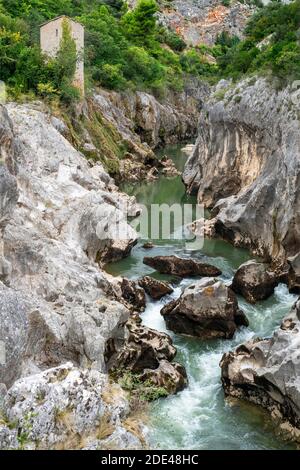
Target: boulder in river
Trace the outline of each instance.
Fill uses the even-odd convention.
[[[216,267],[206,263],[202,263],[196,260],[188,258],[181,258],[173,255],[171,256],[164,256],[148,257],[144,257],[143,262],[147,265],[155,269],[160,273],[173,275],[181,277],[203,276],[207,277],[212,276],[214,277],[222,274],[220,270]]]
[[[285,421],[284,429],[291,432],[292,437],[300,441],[300,364],[299,360],[300,340],[300,300],[298,300],[278,330],[276,330],[272,338],[262,340],[257,338],[239,346],[236,350],[224,354],[220,364],[222,371],[222,383],[226,395],[247,400],[265,408],[270,412],[271,416]]]
[[[178,363],[171,363],[163,359],[156,370],[146,369],[140,377],[140,380],[144,382],[151,383],[153,386],[164,389],[170,394],[174,394],[184,389],[188,382],[186,371],[182,365]]]
[[[122,345],[115,344],[113,348],[110,344],[111,351],[107,366],[112,370],[127,370],[136,373],[142,372],[146,369],[156,369],[162,359],[172,361],[177,353],[170,337],[166,334],[149,328],[141,324],[141,319],[133,317],[126,323],[126,328],[127,332],[125,341]]]
[[[174,332],[199,337],[203,339],[222,338],[228,339],[232,338],[238,326],[248,326],[248,321],[245,315],[239,308],[237,300],[233,291],[222,282],[216,279],[204,278],[185,289],[180,298],[166,305],[160,312],[164,317],[167,327]]]
[[[164,296],[172,293],[173,292],[173,288],[166,282],[160,281],[153,278],[149,276],[146,276],[139,280],[139,284],[152,299],[157,300],[161,299]]]
[[[141,319],[132,317],[126,324],[127,334],[126,340],[122,344],[112,343],[108,344],[107,355],[108,367],[116,377],[122,377],[122,375],[128,373],[136,378],[136,383],[147,382],[147,388],[156,387],[163,388],[166,393],[175,393],[181,390],[187,383],[187,378],[185,368],[179,364],[171,362],[174,358],[176,354],[176,349],[173,345],[172,340],[167,334],[151,329],[141,324]],[[146,393],[149,400],[154,399],[148,396],[149,389]],[[155,398],[159,398],[156,394]]]
[[[241,265],[235,274],[231,287],[235,293],[240,294],[250,303],[255,303],[258,301],[266,299],[274,293],[274,290],[278,283],[278,279],[275,273],[268,270],[268,266],[266,264],[257,262],[254,259]]]

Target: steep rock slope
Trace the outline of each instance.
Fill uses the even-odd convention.
[[[223,31],[227,31],[232,35],[236,35],[243,38],[243,31],[247,21],[251,15],[255,11],[255,7],[239,1],[233,1],[226,3],[219,0],[175,0],[171,2],[162,3],[159,15],[160,21],[164,24],[168,26],[182,36],[186,43],[195,46],[202,44],[213,45],[218,35]]]
[[[156,158],[153,150],[163,145],[176,143],[180,141],[193,138],[197,133],[200,112],[205,98],[209,93],[209,86],[195,79],[189,79],[185,84],[184,90],[176,93],[169,90],[161,100],[146,92],[117,92],[100,89],[95,90],[93,95],[71,115],[67,115],[60,110],[52,121],[57,130],[63,135],[90,160],[102,162],[108,172],[119,180],[146,179],[151,169],[155,166]]]
[[[265,80],[252,78],[244,81],[235,86],[221,82],[202,114],[198,138],[194,153],[187,162],[183,177],[189,191],[198,191],[198,202],[214,209],[216,231],[237,245],[246,246],[256,253],[281,264],[289,257],[291,264],[300,249],[300,172],[300,126],[299,117],[300,105],[296,91],[290,87],[278,91]]]
[[[0,108],[1,162],[1,238],[0,276],[2,297],[2,312],[7,321],[7,330],[13,331],[14,314],[23,319],[24,328],[20,328],[17,345],[12,341],[7,346],[12,348],[12,360],[18,362],[18,369],[10,368],[10,375],[5,375],[8,387],[17,376],[20,366],[23,374],[27,367],[34,370],[36,366],[57,365],[64,360],[71,359],[81,366],[93,365],[100,370],[105,369],[103,356],[106,340],[115,334],[123,334],[120,325],[129,317],[129,311],[117,302],[107,300],[107,294],[111,287],[99,267],[102,258],[126,255],[136,240],[136,233],[127,225],[126,212],[137,213],[135,201],[119,193],[110,178],[99,164],[90,167],[86,160],[55,129],[46,115],[38,110],[28,106],[18,106],[13,104]],[[14,357],[14,348],[19,348],[23,355]],[[117,230],[123,235],[123,239],[117,240]],[[14,168],[12,175],[7,168]]]

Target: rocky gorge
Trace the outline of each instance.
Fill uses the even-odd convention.
[[[279,282],[286,282],[291,292],[299,294],[298,283],[299,275],[298,264],[300,244],[299,233],[299,154],[299,103],[296,90],[290,86],[277,89],[264,78],[251,77],[237,84],[221,81],[207,103],[201,117],[199,134],[195,149],[188,161],[183,176],[184,182],[191,193],[197,194],[198,202],[211,209],[212,218],[207,224],[207,232],[214,236],[224,238],[236,246],[248,248],[254,255],[262,257],[268,264],[260,267],[253,261],[240,268],[233,280],[232,288],[252,303],[270,296]],[[267,408],[273,416],[283,422],[283,427],[290,430],[294,439],[299,439],[299,374],[298,367],[299,357],[298,304],[297,302],[270,339],[254,339],[241,345],[234,351],[225,354],[221,362],[223,388],[227,396],[245,399]]]
[[[251,76],[237,83],[223,79],[213,88],[198,80],[187,80],[183,92],[168,92],[161,99],[143,91],[114,92],[98,88],[71,112],[36,101],[25,104],[7,103],[0,111],[0,449],[141,449],[151,445],[191,449],[199,443],[204,448],[265,447],[280,436],[274,447],[284,448],[282,436],[300,442],[299,328],[300,256],[299,199],[299,93],[290,85],[282,87],[266,78]],[[212,45],[222,29],[242,37],[245,22],[254,7],[236,1],[227,6],[210,0],[206,2],[175,2],[158,13],[160,22],[174,30],[189,43]],[[205,240],[201,250],[189,250],[175,239],[157,243],[149,239],[140,241],[128,221],[141,215],[140,204],[197,202],[210,211],[204,226]],[[276,426],[267,445],[260,419],[255,432],[251,423],[259,408],[265,408]],[[197,141],[187,146],[188,162],[180,149],[179,160],[171,156],[175,144],[195,140],[198,133]],[[247,414],[244,401],[259,406]],[[197,230],[197,220],[191,228]]]

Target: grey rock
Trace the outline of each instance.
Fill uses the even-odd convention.
[[[17,379],[22,369],[29,371],[56,365],[69,360],[83,367],[91,366],[106,371],[104,353],[107,340],[124,336],[124,325],[130,314],[129,310],[118,302],[108,298],[113,295],[111,286],[100,267],[108,256],[108,250],[115,248],[114,258],[121,257],[128,253],[136,237],[134,231],[127,225],[126,216],[137,214],[139,210],[134,199],[119,193],[100,163],[91,167],[86,160],[53,126],[47,114],[29,105],[8,104],[7,109],[1,108],[0,120],[1,132],[1,152],[5,151],[5,161],[10,163],[10,167],[1,167],[1,188],[11,197],[1,198],[3,219],[0,241],[0,278],[11,287],[11,295],[23,299],[27,307],[15,309],[15,315],[10,316],[10,331],[22,332],[22,338],[10,337],[16,342],[15,346],[20,352],[16,354],[17,368],[12,365],[7,375],[7,382]],[[11,166],[18,169],[13,177],[8,170]],[[23,335],[22,324],[27,325],[27,338]],[[109,225],[104,238],[102,231]],[[22,321],[17,316],[22,311]],[[27,351],[24,360],[24,347]],[[18,193],[14,190],[18,184]],[[121,233],[121,240],[116,236]]]
[[[288,264],[288,268],[287,281],[290,292],[300,294],[300,251],[298,254],[294,256],[287,259]]]
[[[149,369],[145,369],[141,375],[140,380],[156,387],[161,388],[168,392],[170,394],[175,394],[183,390],[188,384],[188,380],[185,368],[180,364],[163,360],[161,360],[159,365],[156,370]]]
[[[6,287],[0,282],[0,340],[2,344],[1,352],[5,354],[3,358],[1,353],[0,370],[0,383],[4,383],[6,386],[10,386],[16,378],[18,378],[22,370],[22,362],[26,352],[28,341],[29,328],[27,314],[27,307],[22,295]]]
[[[248,321],[245,315],[239,308],[236,297],[232,290],[222,282],[214,279],[204,278],[203,279],[188,287],[184,290],[180,298],[166,305],[161,311],[168,328],[176,333],[199,337],[203,339],[220,338],[228,339],[232,338],[238,326],[248,326]]]
[[[136,373],[140,373],[147,369],[158,369],[161,360],[172,361],[177,353],[170,337],[166,334],[147,327],[141,324],[141,319],[132,317],[126,324],[126,332],[125,341],[122,343],[115,342],[110,344],[110,351],[107,351],[108,367],[112,370],[116,370],[123,371],[127,370]]]
[[[143,263],[153,268],[159,272],[159,273],[168,274],[181,277],[206,276],[217,276],[221,275],[221,271],[216,267],[206,263],[202,263],[199,261],[189,258],[181,258],[177,256],[157,256],[155,257],[144,257]]]
[[[173,293],[173,289],[169,283],[158,280],[153,278],[149,276],[144,276],[143,278],[138,281],[139,285],[143,288],[150,297],[155,300],[159,300],[160,299],[166,295]]]
[[[238,269],[234,276],[231,287],[235,293],[240,294],[245,297],[246,300],[251,303],[266,299],[274,293],[274,290],[278,283],[278,276],[273,272],[271,272],[266,264],[251,260],[241,265]]]
[[[15,422],[20,434],[26,436],[25,444],[37,449],[77,449],[84,448],[86,439],[97,439],[101,442],[123,425],[121,420],[126,419],[129,412],[128,403],[120,387],[114,385],[111,391],[107,376],[95,370],[79,370],[68,363],[55,368],[18,380],[8,392],[4,404],[4,411],[7,418],[10,422]],[[114,401],[109,400],[110,393],[114,393]],[[0,448],[7,445],[0,440]]]
[[[55,116],[51,116],[51,117],[50,121],[53,127],[61,134],[65,137],[68,138],[70,132],[68,126],[60,119]]]
[[[144,384],[143,391],[145,398],[150,401],[159,397],[155,391],[163,390],[163,397],[167,394],[174,394],[182,390],[188,384],[185,368],[180,364],[172,362],[176,354],[176,350],[170,337],[166,334],[149,328],[141,324],[141,320],[137,317],[133,317],[127,323],[126,327],[127,333],[124,343],[109,342],[106,357],[108,361],[108,366],[115,376],[124,378],[124,374],[128,373],[134,376],[140,384]]]
[[[248,400],[267,409],[273,417],[288,422],[290,431],[295,439],[300,439],[300,367],[299,358],[300,336],[300,304],[299,299],[289,314],[284,320],[280,328],[276,330],[272,338],[263,340],[255,339],[239,346],[236,350],[225,354],[220,364],[222,371],[222,383],[226,395]]]
[[[17,182],[14,176],[10,174],[7,168],[0,162],[0,231],[8,221],[11,215],[13,210],[17,203],[19,195],[17,186]]]
[[[125,278],[121,281],[121,287],[122,297],[132,306],[133,310],[141,312],[145,310],[146,304],[146,299],[144,290],[138,286],[138,285],[135,281],[131,281]]]
[[[5,425],[0,423],[0,450],[15,450],[19,448],[18,433],[17,429],[10,429],[9,427]]]
[[[255,11],[255,6],[247,3],[235,2],[231,2],[229,6],[225,6],[220,0],[174,0],[171,4],[167,3],[161,7],[158,17],[161,24],[174,30],[181,35],[187,44],[195,46],[202,44],[214,45],[218,35],[226,30],[229,34],[243,38],[244,29],[249,18]]]

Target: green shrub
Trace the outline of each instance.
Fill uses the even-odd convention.
[[[123,90],[126,86],[127,82],[123,75],[120,64],[112,65],[114,64],[103,64],[102,67],[93,74],[94,79],[98,81],[100,85],[110,89]]]

